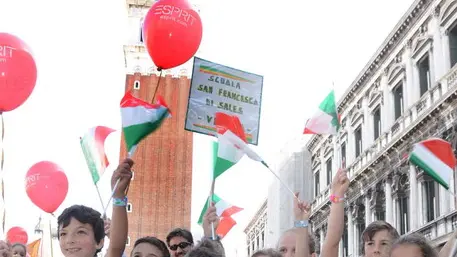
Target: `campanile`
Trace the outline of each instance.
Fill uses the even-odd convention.
[[[176,227],[191,228],[192,163],[193,137],[191,132],[185,131],[184,128],[190,83],[190,76],[192,65],[192,59],[189,62],[179,67],[169,70],[164,70],[157,93],[163,96],[172,113],[172,117],[166,120],[159,130],[142,141],[135,153],[133,158],[135,162],[134,171],[134,177],[129,188],[129,202],[127,207],[129,222],[129,239],[127,243],[126,254],[129,255],[136,239],[146,236],[156,236],[164,241],[169,231]],[[126,70],[125,90],[131,90],[133,95],[146,101],[151,102],[160,74],[148,55],[143,43],[143,39],[141,31],[143,20],[153,1],[137,0],[127,0],[129,20],[129,42],[124,47]],[[123,140],[121,146],[121,159],[127,156]]]

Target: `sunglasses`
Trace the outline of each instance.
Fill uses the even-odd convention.
[[[179,248],[178,247],[182,249],[184,249],[190,246],[192,244],[188,242],[181,242],[181,243],[169,246],[169,249],[173,251],[175,251]]]

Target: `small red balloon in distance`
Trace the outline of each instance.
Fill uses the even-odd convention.
[[[7,241],[12,244],[16,243],[27,244],[28,240],[28,235],[26,231],[23,228],[19,227],[16,226],[9,229],[6,236]]]
[[[198,13],[192,7],[188,1],[184,0],[159,0],[152,6],[145,17],[143,29],[144,43],[150,56],[157,67],[161,69],[169,69],[183,64],[195,55],[200,45],[202,37],[202,22]]]
[[[68,181],[67,177],[61,168],[57,164],[47,161],[43,161],[37,163],[30,168],[26,175],[25,187],[27,194],[33,203],[47,213],[53,213],[63,202],[68,192]]]
[[[5,33],[0,33],[0,113],[14,110],[25,102],[31,94],[35,86],[37,78],[37,67],[29,47],[20,39],[13,35]]]

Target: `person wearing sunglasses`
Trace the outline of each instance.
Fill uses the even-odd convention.
[[[166,240],[168,247],[169,248],[171,257],[184,257],[192,248],[194,244],[193,237],[190,231],[181,228],[177,228],[170,232],[167,237]]]

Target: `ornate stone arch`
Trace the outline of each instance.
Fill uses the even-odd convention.
[[[351,120],[351,125],[354,125],[356,121],[357,121],[361,118],[363,118],[363,112],[359,109],[355,109],[352,113],[350,120]]]
[[[389,68],[387,75],[388,80],[389,84],[402,72],[404,72],[405,69],[405,65],[402,63],[397,63],[393,65]]]
[[[418,56],[417,55],[423,48],[428,43],[433,41],[433,37],[426,32],[421,34],[420,34],[413,40],[412,45],[412,56],[414,57]]]
[[[457,7],[457,0],[448,0],[443,6],[440,13],[439,20],[441,25],[445,24],[449,19],[456,11]]]

